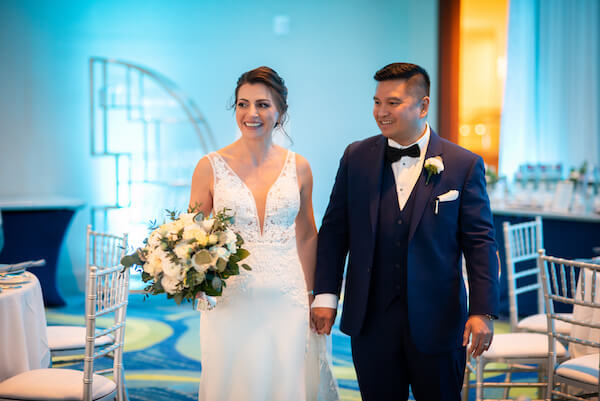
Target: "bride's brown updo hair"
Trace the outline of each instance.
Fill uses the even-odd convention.
[[[245,84],[263,84],[269,89],[280,115],[275,127],[280,129],[286,136],[288,136],[283,127],[288,118],[287,109],[288,109],[287,100],[288,91],[284,81],[278,74],[276,71],[266,66],[262,66],[246,72],[239,77],[235,91],[235,100],[231,107],[235,110],[237,106],[239,88]]]

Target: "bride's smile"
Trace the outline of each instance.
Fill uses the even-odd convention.
[[[248,139],[263,138],[271,133],[278,121],[280,115],[272,97],[271,91],[263,84],[258,83],[254,84],[244,84],[239,89],[238,96],[238,100],[236,104],[236,120],[243,137]]]

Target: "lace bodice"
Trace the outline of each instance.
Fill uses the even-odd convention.
[[[226,207],[233,210],[235,214],[235,222],[232,227],[249,243],[278,243],[283,244],[295,239],[295,220],[299,210],[300,199],[294,152],[288,150],[284,164],[280,174],[267,193],[265,209],[263,232],[261,233],[257,207],[253,194],[247,186],[218,153],[213,152],[208,155],[213,170],[214,182],[214,190],[213,207],[215,211]]]
[[[253,270],[249,272],[241,270],[240,275],[228,278],[227,287],[219,302],[228,303],[238,295],[242,296],[248,289],[271,286],[294,299],[297,304],[307,307],[306,286],[296,247],[295,221],[300,205],[300,197],[296,170],[295,153],[288,151],[284,165],[278,177],[267,193],[265,205],[265,214],[262,235],[260,229],[256,203],[251,191],[218,153],[213,152],[208,155],[213,170],[214,180],[213,209],[220,210],[225,207],[232,209],[236,217],[232,228],[241,235],[245,242],[244,247],[249,250],[250,256],[245,261]]]

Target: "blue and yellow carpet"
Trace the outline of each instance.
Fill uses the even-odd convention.
[[[124,363],[128,393],[131,401],[196,401],[201,368],[199,337],[199,314],[188,304],[178,305],[162,296],[145,299],[142,295],[131,295],[127,316],[126,341],[125,347]],[[352,362],[349,338],[340,332],[337,323],[332,335],[334,373],[339,383],[341,399],[345,401],[357,401],[361,399]],[[84,325],[84,315],[83,296],[68,298],[68,306],[60,308],[47,309],[47,320],[49,325],[66,324],[77,324]],[[496,324],[496,333],[508,331],[508,324],[501,322]],[[526,395],[531,396],[530,392],[513,390],[511,396]],[[110,361],[101,362],[99,368],[109,367]],[[80,363],[69,367],[78,368],[83,367]],[[486,396],[493,397],[493,391],[486,392]],[[502,375],[492,379],[503,380]],[[475,399],[473,390],[471,399]],[[102,319],[97,324],[102,325]]]

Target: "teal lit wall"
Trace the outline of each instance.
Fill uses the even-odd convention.
[[[242,72],[260,65],[270,65],[283,76],[289,88],[290,120],[288,130],[294,141],[292,149],[306,157],[312,165],[315,183],[314,200],[318,226],[326,205],[340,157],[347,143],[378,133],[371,114],[374,89],[373,73],[385,64],[395,61],[409,61],[423,65],[433,78],[432,94],[437,93],[437,0],[373,1],[338,0],[328,1],[156,1],[77,1],[1,0],[0,5],[0,151],[0,196],[58,196],[82,199],[88,206],[114,189],[96,178],[102,174],[100,162],[89,155],[89,104],[88,61],[90,56],[118,58],[152,68],[175,81],[198,105],[208,120],[220,147],[236,139],[236,128],[232,111],[227,108],[237,78]],[[59,277],[62,289],[67,293],[83,286],[85,225],[90,222],[89,209],[78,212],[68,233],[59,261]],[[282,35],[274,34],[274,16],[289,16],[289,33]],[[437,103],[434,96],[429,119],[435,129]]]

